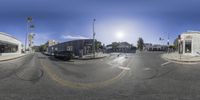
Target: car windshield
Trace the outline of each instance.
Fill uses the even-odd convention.
[[[0,0],[0,100],[200,100],[200,89],[199,87],[200,81],[200,12],[199,8],[200,0]]]

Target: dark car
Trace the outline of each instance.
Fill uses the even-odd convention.
[[[54,52],[54,57],[57,58],[65,60],[69,60],[72,59],[72,52],[70,51],[56,51],[58,52]]]

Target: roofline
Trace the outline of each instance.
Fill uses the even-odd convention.
[[[181,33],[184,34],[192,34],[190,33],[200,34],[200,31],[190,31],[190,30],[186,32]]]
[[[7,36],[8,36],[15,39],[20,42],[22,42],[13,36],[4,32],[0,32],[0,34]]]
[[[80,41],[89,40],[94,40],[92,39],[74,39],[76,40],[71,40],[59,43],[60,44],[70,42],[75,41],[79,41],[82,40]],[[97,41],[96,38],[95,40]]]
[[[83,40],[81,41],[88,40],[94,40],[92,39],[77,39],[75,40],[71,40],[63,42],[50,46],[48,47],[51,47],[65,43],[72,42],[72,41],[76,41]],[[95,40],[97,41],[96,38]]]

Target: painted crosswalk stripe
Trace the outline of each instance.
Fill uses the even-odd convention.
[[[160,65],[164,66],[172,62],[167,61],[169,62],[166,62]]]

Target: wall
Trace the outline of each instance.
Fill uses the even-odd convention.
[[[17,53],[16,51],[15,53],[21,54],[21,49],[22,49],[21,45],[22,43],[18,40],[10,35],[9,35],[5,33],[0,32],[0,41],[4,43],[9,44],[17,45],[18,47]]]
[[[182,43],[183,47],[183,54],[186,55],[196,56],[200,56],[198,53],[199,52],[200,54],[200,33],[196,33],[192,32],[192,33],[187,32],[187,33],[182,34],[181,37],[183,44]],[[192,52],[190,53],[185,53],[185,40],[191,40],[192,42],[191,49],[192,47]]]

